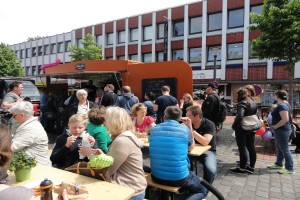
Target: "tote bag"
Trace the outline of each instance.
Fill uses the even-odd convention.
[[[250,131],[255,131],[261,128],[262,124],[260,120],[256,114],[254,115],[248,116],[244,116],[241,121],[241,126],[243,130]]]

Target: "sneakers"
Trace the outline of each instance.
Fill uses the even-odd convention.
[[[241,170],[241,169],[237,167],[238,168],[233,168],[229,169],[229,172],[236,174],[246,174],[247,173],[246,170]]]
[[[246,170],[247,173],[252,174],[254,173],[254,168],[249,167],[251,166],[246,166],[245,170]]]
[[[266,166],[270,169],[277,169],[281,170],[285,168],[283,166],[279,166],[275,164],[273,164],[271,165]]]
[[[294,171],[290,171],[286,169],[281,169],[277,172],[280,174],[294,174],[295,172]]]

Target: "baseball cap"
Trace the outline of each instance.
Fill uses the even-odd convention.
[[[219,85],[218,82],[212,82],[208,83],[209,84],[205,87],[211,87],[213,89],[217,89]]]

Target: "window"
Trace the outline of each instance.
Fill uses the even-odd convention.
[[[222,13],[217,13],[213,14],[210,14],[208,17],[208,31],[212,31],[221,30],[222,28]]]
[[[228,47],[227,52],[227,59],[230,60],[242,59],[243,57],[243,43],[238,43],[234,44],[228,44],[227,49]]]
[[[106,57],[106,60],[113,60],[113,57]]]
[[[163,39],[164,37],[164,23],[160,23],[162,24],[158,24],[157,27],[157,39]]]
[[[262,5],[257,5],[259,6],[252,6],[250,10],[250,12],[257,13],[258,14],[262,14]]]
[[[62,53],[63,51],[63,42],[59,42],[57,45],[57,53]]]
[[[19,57],[19,51],[15,51],[15,54],[18,59]]]
[[[195,18],[190,18],[190,28],[189,32],[190,34],[201,33],[202,31],[202,17],[193,17]]]
[[[256,58],[257,58],[257,55],[256,57],[252,51],[252,41],[249,41],[249,58],[253,58],[251,59]]]
[[[30,49],[28,47],[26,50],[26,58],[30,58]]]
[[[107,45],[113,45],[114,39],[114,33],[107,33]]]
[[[49,55],[50,53],[49,45],[44,45],[44,55]]]
[[[262,5],[257,5],[259,6],[253,6],[250,8],[250,12],[260,14],[262,14]],[[251,22],[251,18],[250,21],[250,23],[252,23],[254,22]]]
[[[65,52],[69,52],[71,50],[69,49],[71,45],[71,41],[65,41]]]
[[[159,62],[164,61],[164,52],[157,52],[156,61]]]
[[[147,63],[152,62],[152,53],[147,53],[143,54],[143,62]]]
[[[148,41],[152,39],[152,26],[145,26],[147,27],[143,27],[143,39],[144,41]]]
[[[138,28],[133,28],[135,29],[131,29],[130,32],[130,40],[131,42],[136,41],[138,41]]]
[[[22,50],[20,50],[19,54],[20,52],[20,57],[19,55],[20,59],[23,59],[24,58],[23,54],[24,52],[23,48]]]
[[[77,39],[77,47],[79,48],[83,48],[82,39]]]
[[[173,50],[172,55],[172,60],[183,60],[183,50]]]
[[[43,48],[44,47],[40,46],[38,48],[38,56],[42,56],[43,54]]]
[[[56,52],[56,44],[51,44],[50,48],[50,52],[51,54],[55,54]]]
[[[37,52],[36,51],[36,47],[33,47],[32,50],[32,57],[36,57]]]
[[[125,31],[119,31],[118,34],[118,44],[125,43]]]
[[[214,53],[213,48],[218,48],[217,59],[217,60],[221,60],[221,46],[214,46],[212,47],[208,47],[208,52],[207,56],[208,54],[208,60],[207,58],[208,63],[210,61],[214,61]]]
[[[118,58],[116,59],[121,60],[125,60],[125,56],[118,56]]]
[[[184,34],[184,21],[175,21],[173,24],[173,36],[183,36]]]
[[[198,47],[200,48],[190,48],[189,53],[189,62],[192,63],[201,62],[202,54],[202,48]]]
[[[101,35],[97,35],[96,38],[96,43],[101,46],[103,46],[103,36]]]
[[[232,28],[241,27],[244,25],[244,9],[240,9],[236,10],[233,10],[228,12],[228,28]]]
[[[137,54],[133,54],[129,56],[129,59],[132,60],[138,61],[138,55]]]
[[[38,68],[38,76],[40,74],[44,74],[42,68],[41,70],[41,65],[39,65]]]
[[[32,75],[35,75],[36,71],[36,66],[32,66]]]
[[[28,65],[26,68],[26,75],[28,75],[29,77],[30,73],[30,67]]]

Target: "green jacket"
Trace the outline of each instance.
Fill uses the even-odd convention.
[[[107,131],[105,126],[103,125],[98,125],[88,122],[87,127],[88,133],[95,138],[95,139],[97,143],[99,148],[105,153],[109,152],[108,151],[108,148],[111,142],[111,140],[110,136]]]

